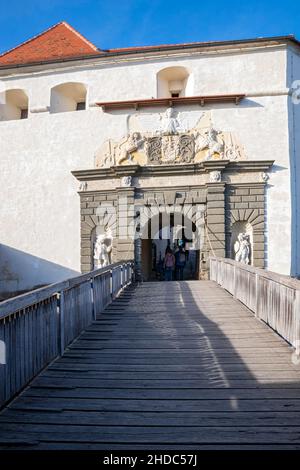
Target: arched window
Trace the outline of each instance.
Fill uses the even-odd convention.
[[[28,97],[24,90],[20,89],[11,89],[5,91],[5,97],[0,107],[0,120],[3,121],[25,119],[28,117]]]
[[[62,84],[56,86],[51,89],[50,106],[50,112],[55,113],[73,111],[77,111],[86,109],[86,100],[87,90],[85,85],[81,83],[73,82],[70,82]]]
[[[160,98],[171,97],[175,97],[192,96],[193,92],[192,87],[192,78],[188,71],[185,67],[179,66],[174,66],[163,69],[157,73],[157,97]]]

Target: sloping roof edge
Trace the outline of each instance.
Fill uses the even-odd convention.
[[[284,43],[291,43],[300,48],[300,41],[293,35],[278,36],[243,39],[219,41],[213,41],[171,44],[122,48],[107,49],[103,50],[99,49],[80,34],[65,22],[60,22],[53,26],[47,30],[2,54],[0,58],[4,56],[8,53],[16,49],[49,31],[58,25],[63,23],[95,49],[95,53],[56,59],[22,63],[18,64],[8,64],[0,65],[0,70],[4,69],[23,68],[28,66],[43,65],[82,60],[104,58],[156,52],[165,51],[185,50],[199,48],[205,48],[222,47],[226,48],[232,46],[258,44],[274,45]]]
[[[96,51],[98,51],[98,48],[70,25],[65,21],[60,21],[47,29],[23,42],[12,48],[0,54],[0,59],[5,56],[27,44],[41,37],[55,28],[60,25],[64,25],[65,26],[78,36],[86,43],[92,48]]]

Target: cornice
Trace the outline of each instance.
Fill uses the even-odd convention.
[[[158,165],[148,166],[133,165],[115,166],[108,168],[101,168],[81,170],[76,170],[71,172],[74,177],[80,181],[87,181],[108,179],[119,178],[124,176],[141,177],[176,176],[202,174],[208,173],[211,171],[223,171],[227,173],[238,172],[261,172],[270,170],[274,162],[273,160],[249,161],[232,162],[228,160],[213,160],[209,161],[191,164]]]

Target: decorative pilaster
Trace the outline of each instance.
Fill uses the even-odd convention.
[[[117,236],[117,260],[129,260],[134,258],[134,243],[135,233],[134,210],[134,198],[135,188],[122,186],[117,190],[118,200],[118,205],[117,209],[118,213]]]
[[[225,246],[225,183],[219,182],[207,184],[207,205],[206,228],[206,248],[209,256],[225,257],[226,253]]]

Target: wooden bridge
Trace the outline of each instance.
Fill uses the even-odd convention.
[[[132,265],[123,263],[3,303],[1,308],[0,337],[6,344],[6,359],[0,367],[0,386],[2,403],[7,403],[0,415],[0,449],[270,449],[300,449],[300,366],[298,360],[300,312],[299,305],[300,282],[227,260],[212,258],[211,263],[211,281],[166,282],[131,284]]]

